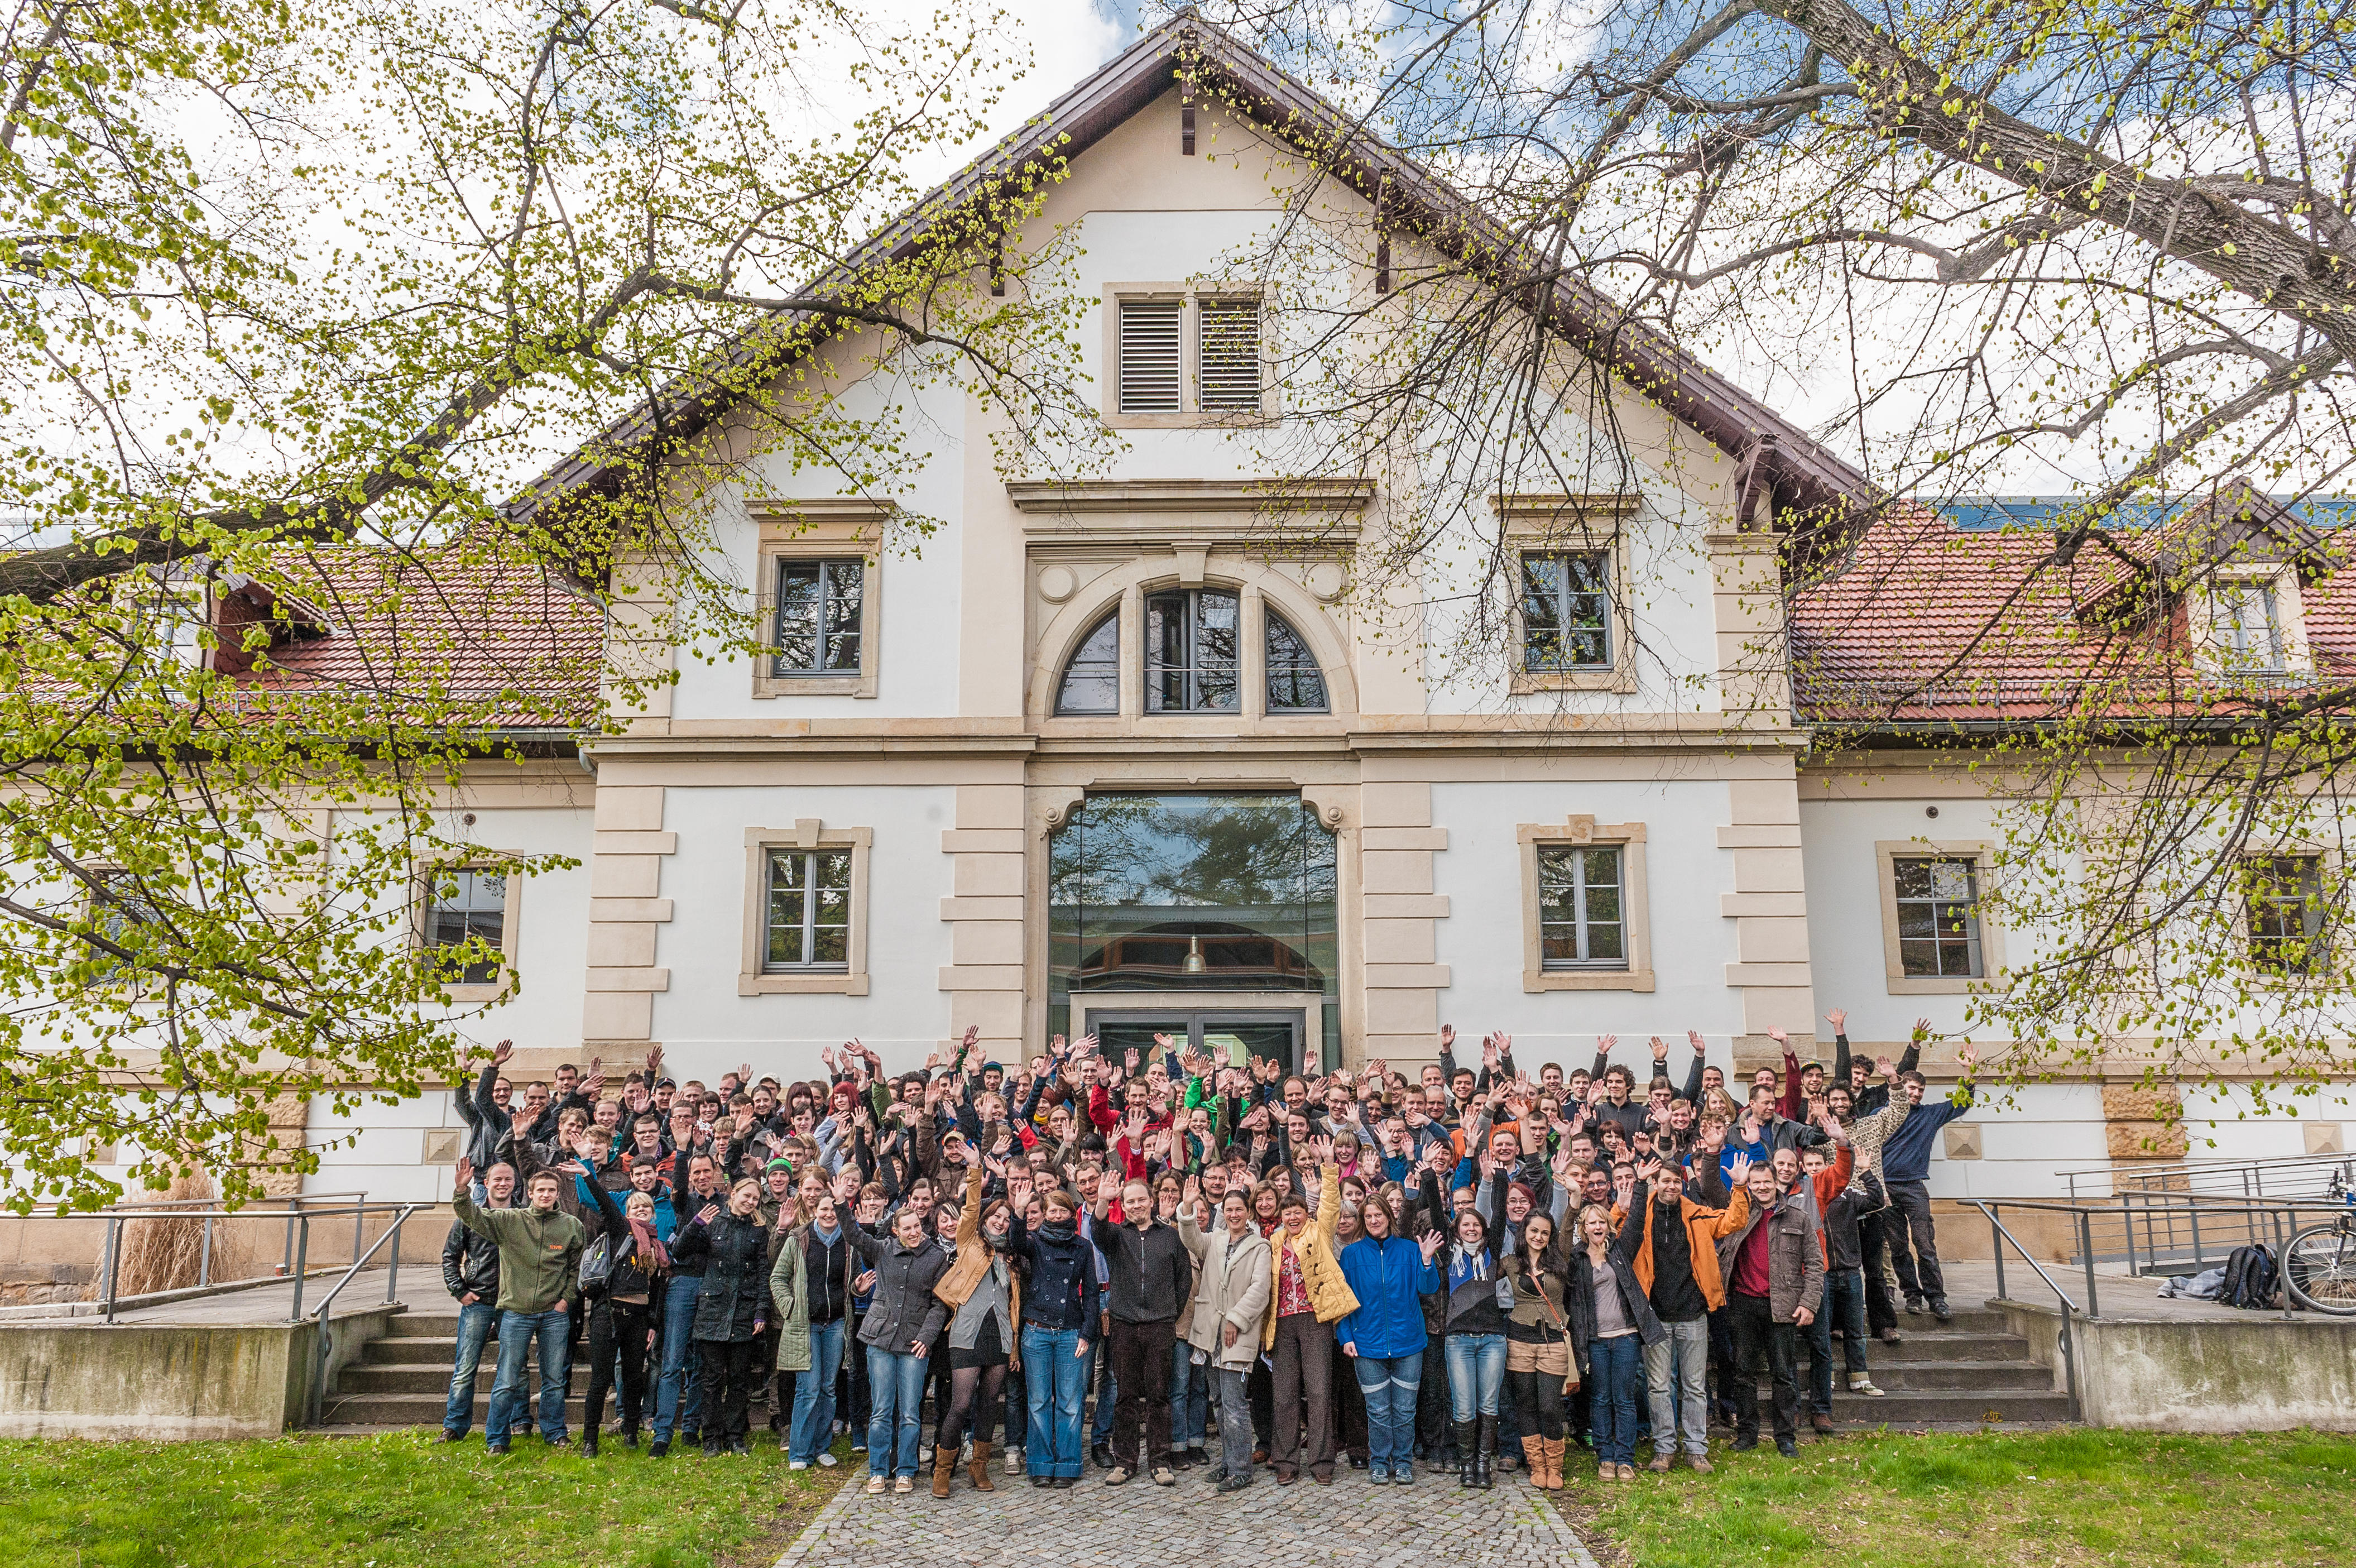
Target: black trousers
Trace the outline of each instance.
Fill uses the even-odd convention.
[[[748,1435],[748,1412],[759,1349],[758,1337],[737,1341],[699,1343],[701,1358],[701,1434],[705,1442],[734,1443]]]
[[[1174,1352],[1175,1319],[1130,1323],[1115,1318],[1111,1324],[1110,1348],[1117,1400],[1111,1445],[1117,1463],[1141,1472],[1169,1465],[1171,1431],[1169,1387]]]
[[[1555,1372],[1507,1372],[1507,1384],[1518,1415],[1521,1436],[1537,1436],[1548,1441],[1564,1439],[1566,1432],[1562,1375]]]
[[[1417,1439],[1420,1456],[1435,1466],[1443,1462],[1443,1451],[1452,1447],[1453,1438],[1447,1384],[1443,1337],[1435,1333],[1429,1337],[1423,1356],[1422,1380],[1418,1391]]]
[[[1945,1294],[1926,1181],[1892,1181],[1888,1183],[1891,1207],[1884,1212],[1887,1238],[1901,1286],[1909,1298],[1944,1299]]]
[[[1860,1250],[1865,1285],[1865,1302],[1869,1334],[1879,1334],[1881,1329],[1897,1326],[1897,1314],[1883,1267],[1887,1240],[1883,1224],[1895,1217],[1895,1210],[1885,1208],[1859,1219]]]
[[[1758,1362],[1763,1358],[1772,1375],[1774,1433],[1780,1443],[1796,1438],[1799,1393],[1797,1379],[1798,1331],[1793,1324],[1774,1322],[1768,1298],[1730,1293],[1726,1311],[1734,1341],[1734,1397],[1737,1436],[1755,1439],[1759,1431],[1756,1382]]]
[[[625,1427],[635,1429],[646,1413],[648,1332],[652,1312],[648,1303],[619,1302],[602,1296],[590,1306],[586,1335],[590,1367],[584,1411],[584,1432],[599,1432],[608,1392],[613,1388],[617,1362],[619,1374],[619,1412]]]
[[[1338,1338],[1333,1348],[1333,1363],[1328,1378],[1333,1390],[1338,1432],[1338,1448],[1359,1462],[1370,1460],[1371,1453],[1365,1401],[1353,1363],[1341,1355]]]

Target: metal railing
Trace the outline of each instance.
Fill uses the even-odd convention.
[[[2117,1165],[2058,1173],[2066,1180],[2070,1202],[2090,1202],[2133,1194],[2162,1193],[2249,1199],[2315,1198],[2327,1196],[2332,1173],[2351,1164],[2351,1156],[2342,1153],[2245,1161],[2189,1161],[2160,1165]]]
[[[2094,1316],[2094,1274],[2090,1248],[2085,1249],[2088,1305],[2083,1313],[2029,1251],[2005,1227],[1997,1214],[1998,1204],[1985,1200],[1973,1200],[1990,1222],[1998,1299],[2009,1299],[2005,1283],[2005,1247],[2008,1242],[2034,1270],[2061,1304],[2058,1346],[2063,1362],[2069,1416],[2073,1423],[2083,1419],[2075,1364],[2073,1319]],[[2091,1216],[2068,1206],[2033,1204],[2010,1205],[2018,1208],[2059,1208],[2074,1214],[2081,1223],[2081,1236],[2085,1236],[2084,1223]]]
[[[309,1424],[319,1425],[324,1409],[324,1393],[334,1334],[330,1315],[337,1298],[378,1251],[389,1246],[385,1303],[396,1303],[402,1230],[409,1217],[425,1205],[407,1204],[400,1206],[390,1227],[365,1251],[357,1256],[319,1303],[315,1314],[317,1326],[315,1337],[316,1348],[309,1396]],[[296,1274],[294,1318],[301,1318],[302,1275]]]
[[[269,1272],[224,1282],[213,1279],[217,1228],[222,1221],[272,1221],[281,1216],[260,1205],[232,1210],[218,1207],[214,1199],[168,1199],[113,1206],[86,1214],[33,1215],[25,1219],[102,1220],[106,1227],[101,1251],[99,1296],[104,1322],[113,1324],[119,1312],[122,1251],[129,1224],[142,1220],[194,1219],[202,1221],[198,1278],[194,1290],[266,1283],[291,1277],[294,1285],[290,1320],[301,1320],[314,1222],[351,1218],[353,1265],[345,1272],[356,1273],[360,1258],[372,1257],[421,1205],[367,1202],[363,1193],[316,1194],[260,1201],[285,1205],[283,1262]],[[391,1219],[391,1227],[372,1245],[366,1243],[366,1232],[370,1218]],[[337,1197],[356,1200],[340,1206],[313,1207]],[[393,1279],[389,1277],[387,1300],[391,1302]]]

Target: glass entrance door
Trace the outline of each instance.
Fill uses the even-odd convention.
[[[1138,1051],[1141,1064],[1152,1058],[1155,1034],[1162,1034],[1195,1051],[1209,1051],[1223,1065],[1239,1065],[1252,1059],[1275,1060],[1287,1073],[1300,1071],[1306,1014],[1300,1010],[1242,1010],[1209,1009],[1188,1012],[1088,1007],[1085,1011],[1086,1029],[1097,1033],[1104,1055],[1120,1061],[1130,1048]]]

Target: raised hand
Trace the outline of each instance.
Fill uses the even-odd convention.
[[[1660,1036],[1650,1036],[1649,1043],[1653,1058],[1656,1065],[1665,1064],[1668,1052],[1668,1047]]]
[[[553,1168],[561,1173],[579,1176],[585,1176],[592,1174],[585,1163],[577,1158],[556,1165]]]
[[[1836,1007],[1827,1013],[1826,1018],[1836,1035],[1845,1034],[1846,1030],[1847,1010]]]
[[[1932,1037],[1933,1030],[1931,1021],[1926,1017],[1918,1017],[1914,1023],[1912,1036],[1912,1042],[1918,1046]]]
[[[1739,1186],[1743,1183],[1751,1166],[1752,1163],[1747,1155],[1737,1154],[1731,1163],[1729,1172],[1730,1181],[1734,1185]]]
[[[722,1211],[718,1204],[707,1204],[694,1216],[694,1223],[707,1227]]]
[[[1958,1060],[1968,1072],[1977,1065],[1978,1058],[1976,1050],[1970,1042],[1966,1041],[1958,1046],[1956,1054]]]
[[[1687,1038],[1696,1056],[1700,1057],[1707,1055],[1707,1046],[1703,1036],[1698,1031],[1688,1030]]]
[[[463,1154],[455,1163],[455,1174],[457,1192],[464,1193],[469,1189],[474,1180],[475,1171],[470,1159]]]
[[[512,1057],[514,1048],[511,1039],[502,1039],[495,1044],[492,1052],[492,1061],[498,1065],[503,1065]]]
[[[1771,1026],[1766,1032],[1769,1037],[1779,1046],[1788,1047],[1789,1041],[1787,1033],[1781,1026]]]
[[[1419,1239],[1417,1243],[1424,1262],[1430,1264],[1444,1242],[1443,1233],[1436,1230],[1428,1232]]]
[[[1605,1035],[1598,1036],[1598,1055],[1608,1056],[1617,1044],[1619,1037],[1615,1035]]]
[[[1898,1075],[1898,1070],[1893,1060],[1885,1055],[1875,1058],[1875,1069],[1877,1075],[1894,1082]]]
[[[1099,1036],[1093,1031],[1081,1037],[1076,1051],[1076,1056],[1085,1057],[1095,1055],[1099,1049]]]
[[[1452,1050],[1456,1036],[1452,1025],[1442,1024],[1440,1033],[1440,1045],[1443,1050]]]
[[[1157,1051],[1166,1053],[1173,1049],[1174,1042],[1167,1033],[1156,1032],[1152,1036]],[[1135,1053],[1131,1052],[1131,1059],[1134,1060]]]

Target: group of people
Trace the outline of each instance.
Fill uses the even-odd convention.
[[[797,1468],[832,1465],[839,1434],[866,1455],[869,1491],[912,1491],[928,1461],[933,1496],[948,1497],[958,1465],[985,1491],[1002,1414],[1006,1475],[1069,1488],[1093,1460],[1106,1484],[1173,1484],[1189,1467],[1225,1493],[1250,1485],[1266,1464],[1279,1486],[1359,1468],[1373,1484],[1412,1485],[1420,1463],[1481,1488],[1518,1460],[1536,1487],[1559,1488],[1571,1451],[1591,1452],[1599,1480],[1633,1481],[1641,1445],[1653,1470],[1707,1469],[1713,1423],[1756,1447],[1762,1367],[1777,1448],[1792,1455],[1802,1423],[1830,1431],[1834,1378],[1871,1397],[1870,1345],[1899,1340],[1899,1310],[1949,1317],[1925,1185],[1934,1133],[1971,1105],[1971,1048],[1956,1092],[1930,1100],[1917,1061],[1926,1022],[1898,1061],[1853,1057],[1837,1011],[1832,1067],[1784,1056],[1734,1097],[1696,1034],[1681,1084],[1657,1036],[1644,1082],[1603,1036],[1590,1071],[1521,1071],[1503,1034],[1460,1064],[1452,1028],[1415,1079],[1380,1063],[1308,1078],[1242,1053],[1193,1051],[1161,1035],[1148,1053],[1064,1040],[1014,1069],[980,1058],[977,1030],[916,1071],[893,1075],[859,1041],[821,1052],[825,1078],[786,1084],[743,1069],[711,1086],[665,1077],[659,1048],[606,1099],[600,1064],[515,1091],[505,1041],[458,1099],[470,1127],[444,1272],[462,1315],[444,1437],[467,1435],[480,1358],[495,1336],[498,1357],[485,1434],[502,1452],[525,1411],[528,1361],[537,1345],[541,1437],[562,1444],[575,1345],[589,1364],[582,1450],[594,1455],[616,1390],[622,1442],[745,1453],[757,1399]]]

